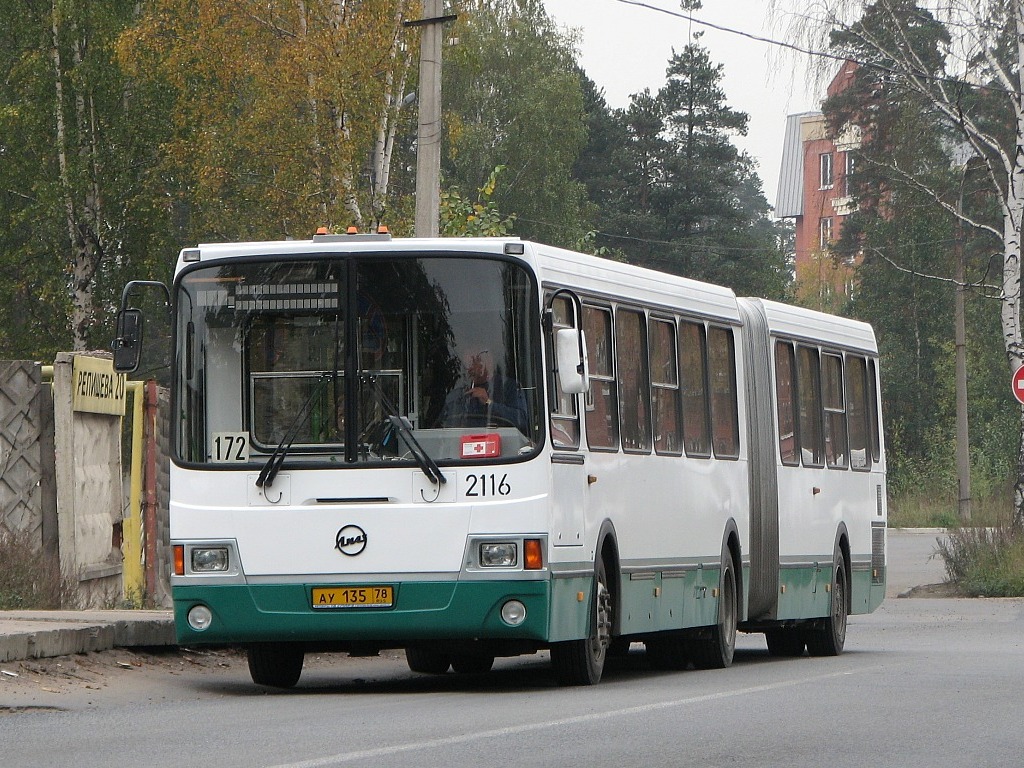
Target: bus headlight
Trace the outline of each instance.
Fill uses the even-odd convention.
[[[229,562],[228,549],[224,547],[196,547],[191,550],[191,571],[197,573],[224,572],[228,570]]]
[[[525,605],[521,602],[517,600],[510,600],[502,606],[500,614],[503,621],[510,626],[517,626],[521,624],[525,621],[527,611]]]
[[[212,612],[206,605],[197,605],[190,609],[187,615],[187,622],[192,629],[199,632],[203,631],[211,625],[212,621]]]
[[[482,567],[515,567],[518,562],[518,548],[515,542],[487,542],[480,545],[479,556],[479,562]]]

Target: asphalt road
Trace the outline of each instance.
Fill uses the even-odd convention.
[[[897,529],[888,531],[887,546],[887,597],[896,597],[905,593],[915,587],[943,582],[946,576],[944,564],[938,553],[937,540],[946,536],[941,529]]]
[[[243,659],[225,651],[183,658],[101,654],[83,659],[53,660],[70,668],[18,679],[24,707],[0,715],[0,764],[6,767],[215,765],[219,768],[362,766],[397,768],[408,766],[633,766],[806,766],[932,768],[975,766],[1020,768],[1024,746],[1017,700],[1024,667],[1024,600],[890,599],[873,615],[851,617],[846,653],[836,658],[771,659],[760,635],[741,636],[735,666],[723,671],[654,672],[647,667],[641,645],[610,669],[599,687],[557,688],[543,656],[499,661],[493,674],[433,677],[410,674],[400,653],[365,659],[330,656],[310,657],[298,689],[270,693],[251,685]],[[929,554],[935,534],[892,537],[890,564],[905,551]],[[942,563],[927,559],[921,574],[941,580]],[[893,578],[894,591],[918,577]]]

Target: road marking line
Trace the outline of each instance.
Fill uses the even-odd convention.
[[[697,704],[782,689],[849,675],[866,669],[843,671],[739,689],[646,704],[610,711],[575,716],[547,722],[529,723],[473,733],[337,754],[303,761],[276,765],[267,768],[324,768],[337,764],[407,752],[461,744],[560,727],[595,722],[612,718],[642,714],[675,707]]]

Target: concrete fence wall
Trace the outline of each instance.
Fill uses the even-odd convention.
[[[30,361],[0,361],[0,529],[10,532],[27,532],[38,547],[55,555],[57,550],[54,473],[52,400],[48,388],[41,387],[41,365]]]
[[[119,388],[120,377],[84,367],[84,362],[75,358],[102,360],[109,366],[110,355],[60,353],[54,361],[53,385],[58,521],[61,570],[67,575],[78,578],[80,598],[87,607],[102,607],[117,604],[123,596],[121,541],[124,501],[122,497],[121,429],[125,398],[123,385]],[[105,407],[110,413],[96,412]],[[98,379],[108,375],[112,380]]]
[[[0,361],[0,530],[28,533],[36,548],[59,559],[63,574],[78,585],[78,600],[83,607],[112,607],[123,600],[122,524],[129,512],[124,475],[130,465],[129,440],[122,440],[122,431],[132,426],[123,416],[125,395],[120,378],[103,372],[109,369],[109,353],[72,354],[63,352],[54,360],[52,385],[43,379],[40,364],[29,361]],[[167,517],[167,396],[162,391],[156,419],[159,434],[146,434],[155,446],[157,458],[155,476],[146,480],[155,490],[156,506],[149,514],[152,530],[143,533],[153,537],[151,562],[145,563],[152,587],[148,598],[159,605],[169,605],[169,551]]]

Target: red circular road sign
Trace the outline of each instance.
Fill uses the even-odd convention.
[[[1016,400],[1022,404],[1024,404],[1024,365],[1017,368],[1012,377],[1011,384],[1012,393]]]

